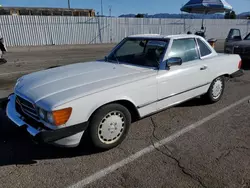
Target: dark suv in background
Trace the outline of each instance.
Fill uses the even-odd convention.
[[[238,29],[231,29],[225,42],[224,52],[226,53],[235,54],[239,54],[241,57],[243,61],[250,61],[250,33],[243,39],[242,40],[241,31]]]

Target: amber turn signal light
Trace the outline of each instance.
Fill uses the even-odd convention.
[[[72,112],[72,108],[66,108],[64,109],[51,112],[53,113],[54,123],[57,127],[58,126],[65,124],[69,119]]]

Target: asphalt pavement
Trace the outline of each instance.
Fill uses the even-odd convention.
[[[214,104],[207,104],[201,99],[197,98],[175,107],[163,111],[132,124],[128,137],[123,143],[116,148],[105,152],[100,152],[93,149],[87,138],[84,138],[79,148],[67,149],[44,145],[35,145],[25,132],[17,128],[6,118],[4,111],[0,111],[0,188],[35,187],[43,188],[52,187],[86,187],[114,188],[132,187],[174,187],[205,187],[218,188],[222,187],[249,188],[250,184],[250,107],[250,72],[248,66],[245,66],[245,76],[227,81],[225,92],[221,101]],[[0,87],[3,99],[10,92],[13,85],[12,79],[2,77],[11,81]],[[98,57],[97,50],[92,50],[92,58]],[[109,50],[100,48],[100,57]],[[39,57],[40,51],[35,51],[35,56]],[[80,56],[81,52],[76,53]],[[20,65],[25,66],[25,63]]]

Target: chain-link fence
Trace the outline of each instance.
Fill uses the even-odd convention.
[[[0,16],[0,34],[4,39],[7,46],[22,46],[45,45],[83,44],[110,43],[117,43],[125,37],[129,35],[137,34],[156,33],[166,35],[186,33],[189,31],[194,32],[200,29],[201,25],[201,20],[193,19],[166,19],[144,18],[120,18],[98,17],[88,18],[90,17],[78,17],[56,16]],[[226,20],[213,19],[209,20],[205,20],[206,32],[207,37],[210,38],[225,39],[228,33],[231,28],[237,28],[241,29],[243,35],[247,34],[250,30],[250,22],[247,20]]]

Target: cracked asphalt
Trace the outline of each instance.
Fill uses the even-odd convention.
[[[14,126],[6,117],[3,110],[0,110],[0,187],[6,188],[35,187],[43,188],[56,187],[68,187],[101,170],[134,154],[144,148],[159,141],[194,123],[250,95],[250,70],[245,61],[245,76],[227,81],[224,95],[220,102],[208,105],[202,99],[197,98],[172,108],[163,111],[134,123],[131,127],[127,139],[116,148],[105,152],[98,152],[93,149],[87,138],[84,138],[80,147],[71,149],[56,148],[52,146],[34,144],[25,132]],[[200,126],[169,143],[159,148],[124,166],[102,178],[86,186],[87,187],[109,188],[140,187],[157,187],[172,188],[181,187],[236,188],[250,188],[250,101],[245,102],[206,122]],[[13,86],[14,77],[0,77],[0,80],[8,79],[4,86],[0,83],[0,98],[5,98]],[[27,65],[21,62],[22,71],[27,69],[34,64],[27,52]],[[97,55],[93,49],[91,53],[93,57],[103,56],[108,48],[103,49],[100,47],[101,54]],[[16,66],[3,70],[1,66],[8,66],[6,64],[0,66],[0,71],[4,72],[18,70]],[[45,52],[33,51],[33,56],[41,59]],[[56,64],[52,62],[38,65],[44,67],[51,66]],[[77,50],[75,52],[84,60],[86,56]],[[65,53],[61,50],[54,51],[56,60],[57,54]],[[61,62],[67,63],[67,58]],[[22,56],[25,62],[26,56]],[[13,52],[18,57],[17,52]]]

